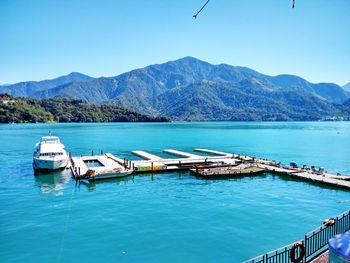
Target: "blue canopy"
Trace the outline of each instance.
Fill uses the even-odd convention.
[[[348,260],[350,260],[350,231],[347,232],[343,234],[340,234],[336,235],[336,236],[329,240],[329,246],[331,250],[332,250],[339,255]]]

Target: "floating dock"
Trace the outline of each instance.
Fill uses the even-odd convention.
[[[219,151],[207,149],[197,148],[193,150],[196,152],[200,152],[204,153],[217,155],[220,156],[228,157],[229,158],[236,157],[240,156],[238,154],[234,155],[236,154],[227,153]]]
[[[133,154],[147,160],[154,161],[161,161],[162,158],[158,156],[152,154],[144,151],[132,151]]]
[[[197,166],[193,169],[189,170],[197,176],[199,176],[208,179],[220,179],[236,177],[241,176],[251,176],[253,175],[265,173],[266,171],[265,169],[255,166],[251,165],[241,164],[237,166],[215,167],[211,167]]]
[[[118,177],[122,177],[130,175],[133,171],[122,164],[123,160],[120,159],[111,154],[105,154],[103,155],[75,157],[71,157],[71,163],[70,167],[72,171],[73,175],[76,180],[84,179],[93,180],[114,178]]]
[[[350,177],[348,176],[343,176],[326,173],[321,174],[308,170],[299,168],[295,169],[291,169],[276,167],[270,165],[266,165],[258,164],[257,166],[261,168],[266,170],[266,172],[270,172],[276,174],[284,175],[282,174],[288,175],[292,177],[315,182],[334,186],[339,187],[346,188],[350,189]]]
[[[297,167],[282,167],[279,161],[263,159],[257,157],[200,148],[196,148],[193,152],[203,153],[208,154],[205,156],[172,149],[167,149],[162,152],[172,155],[176,158],[163,158],[151,153],[141,150],[131,151],[135,155],[144,159],[142,160],[131,160],[119,158],[110,153],[93,156],[71,157],[71,162],[70,167],[75,178],[93,180],[120,177],[138,173],[150,173],[166,171],[183,170],[189,170],[197,176],[205,178],[224,178],[242,176],[248,176],[268,172],[284,176],[289,176],[300,179],[343,188],[350,189],[350,176],[343,176],[305,167],[301,168]]]

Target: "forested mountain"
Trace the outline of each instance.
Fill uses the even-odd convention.
[[[57,96],[66,96],[96,103],[111,103],[147,114],[168,116],[175,120],[315,120],[341,115],[341,104],[349,98],[349,94],[336,84],[328,83],[313,84],[297,76],[289,75],[268,76],[244,67],[237,67],[224,64],[215,65],[190,57],[186,57],[178,60],[134,70],[114,77],[78,80],[62,83],[54,87],[31,89],[31,92],[20,96],[28,96],[38,98],[51,98]],[[13,85],[5,87],[12,90]],[[1,87],[0,92],[4,92]]]
[[[87,103],[80,100],[65,98],[42,99],[16,98],[0,95],[0,123],[25,123],[48,122],[165,122],[170,120],[168,118],[159,116],[155,117],[145,115],[123,108],[118,107],[114,105],[103,105]]]
[[[345,117],[345,119],[350,120],[350,99],[346,100],[348,101],[345,101],[341,107],[342,107],[342,112]]]

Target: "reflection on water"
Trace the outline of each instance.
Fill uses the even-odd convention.
[[[64,169],[64,170],[49,172],[35,172],[35,185],[38,186],[42,193],[46,194],[50,194],[59,195],[63,194],[63,190],[65,187],[69,182],[71,178],[71,173],[69,169]]]
[[[78,190],[82,189],[79,187],[84,186],[87,190],[92,191],[96,190],[97,187],[102,185],[111,185],[122,186],[127,184],[128,183],[136,183],[138,179],[140,179],[148,177],[150,181],[154,182],[155,178],[156,178],[161,180],[162,178],[166,179],[166,177],[174,177],[174,176],[180,179],[184,176],[188,176],[191,174],[187,171],[180,171],[176,172],[170,172],[148,173],[142,173],[125,177],[119,178],[107,179],[91,181],[85,180],[78,181],[76,186]]]
[[[128,176],[126,177],[110,179],[98,180],[93,181],[83,180],[79,181],[77,184],[78,190],[82,186],[86,187],[86,189],[90,191],[94,191],[96,189],[97,185],[108,184],[120,186],[124,185],[129,182],[134,182],[134,176]]]

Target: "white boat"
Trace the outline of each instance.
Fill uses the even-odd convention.
[[[48,135],[50,136],[45,136],[41,138],[40,142],[37,143],[34,148],[33,161],[33,166],[35,170],[54,170],[61,169],[66,167],[68,163],[68,155],[64,148],[66,147],[60,142],[59,137]]]

